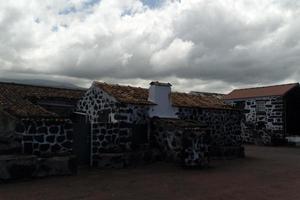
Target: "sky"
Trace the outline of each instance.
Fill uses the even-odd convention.
[[[182,91],[199,91],[227,93],[234,88],[286,83],[300,81],[300,2],[295,0],[154,0],[8,0],[0,2],[0,78],[27,79],[47,79],[74,83],[87,88],[93,80],[137,86],[147,87],[151,81],[156,80],[170,82],[175,90]]]

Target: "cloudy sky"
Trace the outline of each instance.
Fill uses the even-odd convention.
[[[0,2],[0,78],[30,79],[47,79],[70,82],[83,86],[88,86],[92,80],[99,80],[109,82],[145,86],[152,80],[158,80],[171,82],[176,90],[195,90],[217,92],[227,92],[236,87],[292,82],[299,82],[300,75],[300,2],[295,0],[143,0],[6,0]]]

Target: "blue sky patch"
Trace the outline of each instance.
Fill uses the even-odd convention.
[[[67,15],[71,13],[75,13],[80,11],[84,11],[84,10],[94,6],[100,2],[102,0],[88,0],[84,1],[80,8],[77,8],[77,9],[73,6],[65,8],[57,13],[60,15]]]
[[[58,32],[58,28],[59,29],[57,25],[53,26],[52,25],[51,31],[54,32]]]
[[[146,5],[151,8],[156,8],[161,6],[161,4],[165,1],[163,0],[140,0],[142,1],[144,5]]]

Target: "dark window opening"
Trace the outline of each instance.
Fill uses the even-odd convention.
[[[259,114],[265,114],[266,110],[265,103],[267,102],[263,100],[257,100],[256,103],[256,113]]]

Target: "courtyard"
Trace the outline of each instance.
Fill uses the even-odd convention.
[[[282,147],[245,146],[246,158],[235,160],[212,161],[211,166],[207,169],[184,169],[171,163],[166,163],[160,162],[128,169],[121,169],[105,170],[81,168],[77,176],[54,177],[31,180],[25,180],[6,183],[0,183],[0,200],[29,199],[57,200],[86,199],[128,199],[132,200],[155,199],[179,199],[183,200],[187,199],[232,200],[268,200],[266,199],[278,200],[287,199],[292,200],[300,199],[300,194],[299,190],[300,186],[300,148]]]

